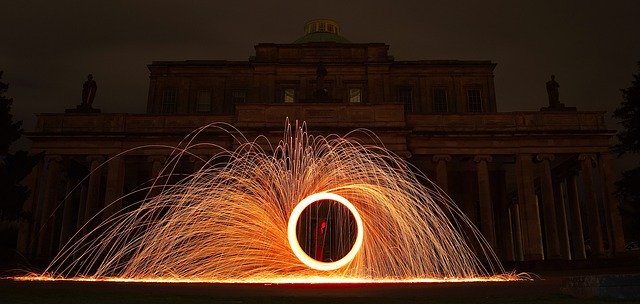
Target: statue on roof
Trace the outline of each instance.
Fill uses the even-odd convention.
[[[98,113],[102,112],[98,109],[94,109],[92,105],[96,94],[97,89],[97,85],[94,79],[92,74],[88,74],[87,79],[82,86],[82,100],[79,106],[78,104],[75,109],[66,109],[64,113]]]
[[[560,107],[559,94],[559,86],[558,82],[555,81],[555,75],[551,75],[551,80],[547,82],[546,83],[546,89],[548,94],[549,104],[549,108],[556,108]]]
[[[97,89],[97,85],[95,80],[93,80],[93,76],[94,75],[90,74],[87,77],[87,81],[85,81],[83,85],[82,96],[82,101],[81,106],[91,108]]]
[[[549,106],[541,108],[541,111],[577,111],[576,107],[567,107],[562,103],[560,102],[559,97],[559,84],[555,79],[555,75],[551,75],[551,79],[546,82],[546,88],[548,95]]]

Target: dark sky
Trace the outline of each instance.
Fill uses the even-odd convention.
[[[588,4],[584,1],[351,1],[346,4],[341,1],[131,1],[3,1],[2,32],[0,40],[0,68],[5,72],[2,80],[11,84],[7,95],[14,98],[14,115],[25,122],[25,129],[32,130],[35,121],[33,113],[59,112],[79,104],[82,84],[88,73],[93,73],[99,86],[94,106],[106,112],[127,112],[140,113],[145,110],[148,85],[146,64],[154,60],[220,59],[245,60],[253,53],[253,45],[262,42],[289,43],[302,35],[305,21],[317,18],[330,18],[339,22],[344,36],[354,42],[383,42],[390,45],[390,52],[397,60],[434,59],[491,60],[497,63],[495,84],[499,111],[537,110],[548,103],[544,83],[555,73],[560,86],[560,99],[568,106],[577,106],[579,110],[613,110],[621,100],[620,88],[628,87],[640,56],[640,1],[602,1],[598,4]],[[617,127],[609,118],[609,127]]]

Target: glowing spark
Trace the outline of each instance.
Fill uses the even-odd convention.
[[[166,184],[179,160],[193,155],[190,151],[195,148],[202,150],[206,144],[196,142],[198,134],[209,128],[233,128],[227,125],[211,124],[192,133],[174,153],[162,174],[148,192],[147,197],[137,205],[125,207],[86,235],[80,235],[83,229],[61,250],[43,274],[24,279],[71,279],[80,280],[186,282],[425,282],[449,280],[462,281],[516,279],[516,275],[506,275],[491,249],[475,227],[452,201],[422,174],[401,158],[381,146],[379,139],[368,130],[359,130],[344,137],[308,135],[305,127],[287,127],[282,141],[274,149],[264,137],[249,142],[236,130],[228,131],[240,144],[236,150],[228,151],[212,144],[210,148],[224,151],[212,157],[202,169],[173,185]],[[325,262],[313,259],[302,250],[295,230],[304,209],[319,200],[332,200],[347,208],[357,225],[355,242],[348,253],[337,261]],[[375,141],[375,145],[365,145],[349,135]],[[482,261],[471,251],[471,244],[484,255]],[[317,231],[327,233],[331,226],[327,225]],[[351,245],[339,239],[337,247]]]

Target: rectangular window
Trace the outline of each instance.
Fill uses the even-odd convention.
[[[448,107],[446,89],[444,88],[434,88],[433,93],[433,111],[441,113],[442,112],[448,112]]]
[[[482,105],[481,93],[479,89],[471,89],[467,91],[468,111],[471,112],[483,112]]]
[[[291,88],[289,88],[283,90],[283,102],[287,103],[291,103],[295,102],[295,89]]]
[[[234,90],[232,93],[232,100],[234,104],[238,104],[245,103],[246,101],[246,91],[242,90]]]
[[[163,93],[162,104],[161,113],[175,113],[176,111],[177,95],[177,89],[173,88],[166,88]]]
[[[201,90],[197,92],[196,107],[196,111],[199,112],[210,112],[211,110],[211,91],[209,90]]]
[[[349,89],[349,102],[352,103],[361,103],[362,101],[362,90],[359,88],[353,88]]]
[[[399,90],[398,98],[400,103],[404,104],[405,110],[407,112],[411,112],[412,110],[412,88],[410,87],[401,87]]]

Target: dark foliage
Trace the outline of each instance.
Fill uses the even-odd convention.
[[[619,120],[619,124],[623,126],[625,130],[621,132],[617,135],[619,143],[613,147],[613,150],[620,155],[627,153],[631,153],[636,154],[640,152],[640,71],[639,73],[634,74],[632,84],[629,88],[622,89],[623,99],[624,99],[619,108],[614,111],[613,117]],[[638,64],[640,70],[640,61]]]
[[[11,99],[4,96],[8,89],[8,84],[3,83],[1,80],[3,72],[0,70],[0,157],[6,155],[11,144],[21,137],[23,132],[22,125],[22,121],[13,122],[13,117],[10,112],[13,101],[12,97]]]
[[[613,117],[619,120],[619,124],[623,126],[624,130],[618,133],[617,137],[619,141],[612,149],[621,156],[627,153],[632,154],[636,154],[640,153],[640,71],[633,75],[632,85],[626,89],[622,89],[623,100],[619,108],[614,111]],[[617,194],[621,201],[621,207],[623,214],[629,222],[629,229],[636,231],[640,230],[640,166],[623,172],[622,177],[616,184],[617,188]],[[640,70],[640,62],[637,64]]]
[[[4,96],[8,89],[8,85],[1,81],[2,73],[0,71],[0,220],[14,220],[25,217],[21,214],[22,206],[29,194],[29,189],[20,183],[31,171],[40,158],[39,155],[33,156],[24,151],[18,151],[14,153],[9,153],[9,147],[22,136],[23,131],[22,126],[22,121],[13,122],[13,117],[10,112],[13,100]]]

